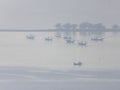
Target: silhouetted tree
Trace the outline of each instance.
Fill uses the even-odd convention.
[[[120,29],[118,25],[116,24],[112,26],[112,29]]]
[[[76,30],[78,25],[76,24],[72,24],[71,27],[72,30]]]
[[[62,25],[63,27],[63,29],[68,30],[69,30],[73,27],[72,26],[70,23],[67,23]]]
[[[56,29],[60,30],[61,28],[62,30],[62,25],[63,24],[59,23],[55,25]]]
[[[91,23],[85,22],[81,24],[80,23],[79,28],[84,30],[88,29],[92,29],[93,25]]]
[[[98,24],[94,24],[92,28],[92,29],[99,30],[105,30],[107,28],[101,23],[96,23]]]

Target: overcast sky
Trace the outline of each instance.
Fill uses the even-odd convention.
[[[52,28],[55,24],[60,22],[63,23],[69,22],[78,24],[82,22],[87,22],[95,23],[99,22],[104,23],[104,24],[109,26],[113,24],[120,24],[120,0],[0,0],[0,28],[9,29],[16,28],[20,29],[23,28],[28,28],[26,29],[33,28]]]

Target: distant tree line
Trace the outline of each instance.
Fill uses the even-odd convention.
[[[93,24],[88,22],[84,22],[84,23],[79,24],[81,25],[76,24],[66,23],[65,24],[59,23],[56,24],[55,27],[57,30],[106,30],[107,29],[106,26],[101,23],[99,23]],[[108,29],[112,29],[114,30],[118,29],[116,30],[120,29],[119,25],[116,24],[114,25],[110,28]]]

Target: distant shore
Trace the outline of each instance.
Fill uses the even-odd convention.
[[[74,29],[76,30],[69,29],[71,30],[63,29],[59,30],[61,29],[57,30],[59,29],[1,29],[0,32],[74,32],[72,31],[78,32],[82,32],[80,31],[85,32],[120,32],[120,29],[106,29],[102,30],[101,28],[101,30],[99,29],[95,30],[97,29],[92,30],[90,29]]]

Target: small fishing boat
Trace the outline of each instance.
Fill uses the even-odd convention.
[[[105,39],[103,38],[91,38],[92,41],[103,41]]]
[[[73,65],[76,66],[81,66],[82,64],[82,62],[78,61],[80,62],[73,62]]]
[[[30,40],[34,40],[35,38],[35,36],[33,35],[27,35],[26,38]]]
[[[66,39],[66,42],[70,44],[74,43],[76,41],[71,39]]]
[[[53,39],[49,37],[45,38],[46,41],[52,41]]]
[[[82,42],[78,42],[78,45],[82,46],[86,46],[87,44],[87,42],[85,41],[80,41]]]
[[[73,38],[66,36],[62,37],[66,40],[68,40],[69,38],[69,40]]]

